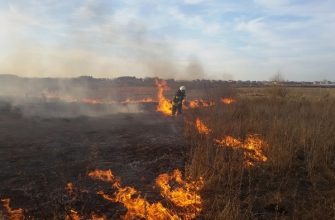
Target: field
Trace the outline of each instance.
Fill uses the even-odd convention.
[[[335,215],[335,132],[334,91],[330,89],[287,88],[271,87],[272,88],[240,89],[237,95],[237,102],[230,105],[215,106],[189,115],[191,121],[200,116],[209,133],[189,128],[186,134],[193,143],[192,156],[187,166],[188,173],[193,176],[203,176],[206,181],[203,189],[204,205],[203,216],[207,219],[334,219]],[[245,143],[242,148],[240,142]]]
[[[244,88],[220,87],[188,90],[188,102],[198,98],[207,99],[205,103],[185,109],[183,116],[169,117],[156,110],[165,96],[170,99],[175,88],[166,92],[162,86],[163,97],[151,102],[116,105],[112,103],[67,102],[63,99],[25,103],[17,107],[2,100],[0,120],[0,151],[2,168],[0,172],[0,196],[3,206],[0,218],[11,219],[221,219],[335,219],[335,98],[333,89],[321,88],[286,88],[276,86],[264,88]],[[152,95],[157,89],[153,87],[145,93]],[[136,99],[145,99],[145,95]]]

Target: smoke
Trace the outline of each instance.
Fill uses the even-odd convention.
[[[106,81],[101,81],[88,77],[83,77],[70,79],[30,78],[23,78],[10,75],[0,75],[0,113],[3,109],[9,113],[13,111],[27,117],[35,116],[42,117],[69,117],[90,116],[94,117],[122,113],[139,113],[143,112],[143,106],[135,103],[121,104],[117,102],[119,99],[126,100],[130,94],[126,94],[120,95],[120,88],[114,86]],[[1,106],[7,107],[2,109]]]
[[[125,10],[116,11],[114,7],[104,1],[96,0],[87,0],[74,12],[67,17],[65,21],[59,22],[46,16],[46,11],[62,6],[56,2],[48,3],[12,4],[8,10],[2,12],[0,16],[1,24],[8,31],[0,36],[0,45],[5,52],[6,56],[0,55],[0,74],[13,74],[32,77],[70,77],[84,75],[93,75],[97,77],[115,77],[123,75],[135,75],[140,77],[151,76],[164,78],[193,79],[204,77],[204,69],[198,59],[192,57],[188,63],[180,62],[175,53],[173,40],[162,36],[153,35],[153,25],[139,18],[137,7],[129,7]]]
[[[193,79],[201,79],[205,78],[205,72],[202,64],[198,58],[196,57],[191,57],[189,61],[189,63],[185,70],[186,76],[187,77]]]

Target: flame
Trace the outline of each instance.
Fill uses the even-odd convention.
[[[143,99],[136,100],[128,99],[124,100],[126,101],[121,101],[122,104],[130,104],[145,103],[151,103],[155,101],[151,98],[145,98]]]
[[[99,104],[108,104],[106,105],[115,104],[136,104],[147,103],[151,103],[155,101],[151,98],[138,99],[138,100],[133,99],[129,99],[129,98],[123,101],[118,102],[116,101],[111,100],[107,101],[96,99],[85,98],[79,101],[80,102],[86,104],[90,104],[94,105]]]
[[[123,204],[127,208],[127,212],[123,218],[123,219],[128,220],[140,218],[151,220],[160,220],[171,219],[173,220],[182,219],[178,216],[183,216],[184,219],[192,219],[196,217],[201,210],[201,200],[199,192],[203,185],[202,178],[198,181],[189,182],[183,181],[180,170],[175,170],[171,176],[165,173],[160,175],[156,180],[156,184],[160,188],[162,196],[172,202],[176,206],[183,208],[183,212],[176,214],[173,210],[166,208],[159,202],[153,203],[149,203],[145,198],[141,197],[136,189],[128,186],[122,187],[120,179],[114,176],[111,170],[95,170],[88,174],[91,178],[100,180],[111,183],[113,187],[117,190],[112,197],[102,191],[97,193],[107,200],[113,202],[118,202]],[[174,180],[181,186],[172,190],[169,184],[170,180]]]
[[[80,102],[81,103],[94,105],[101,104],[113,104],[117,102],[113,102],[111,101],[107,102],[102,100],[96,99],[86,98],[84,98],[76,102]]]
[[[248,136],[245,142],[244,147],[247,151],[245,151],[245,155],[246,157],[252,159],[248,161],[248,165],[250,166],[254,165],[254,162],[252,161],[259,161],[263,162],[267,161],[268,158],[264,155],[263,150],[263,148],[267,146],[266,142],[261,139],[256,135],[248,135]]]
[[[158,106],[157,106],[156,110],[163,113],[165,115],[171,115],[172,113],[172,102],[166,98],[165,97],[163,93],[168,87],[167,88],[167,84],[165,80],[161,80],[161,82],[160,83],[157,79],[155,82],[157,89]]]
[[[194,219],[202,209],[202,201],[199,192],[202,187],[204,183],[201,177],[199,181],[187,182],[182,179],[182,173],[177,169],[170,175],[165,173],[158,176],[156,180],[156,185],[160,188],[162,197],[169,199],[175,206],[183,208],[185,212],[182,219]],[[168,182],[174,181],[180,185],[179,187],[172,188]]]
[[[71,209],[69,214],[65,217],[65,220],[79,220],[83,218],[78,214],[78,212],[72,209]]]
[[[80,215],[80,214],[76,211],[72,209],[70,209],[69,214],[66,215],[65,220],[79,220],[88,219],[81,216]],[[91,213],[91,218],[89,219],[94,220],[106,220],[108,219],[104,216],[99,216],[94,213],[92,215]]]
[[[202,134],[208,135],[212,130],[207,127],[201,120],[200,118],[196,118],[196,127],[199,133]]]
[[[20,208],[18,209],[12,209],[10,206],[10,199],[3,199],[1,200],[3,207],[4,213],[8,220],[23,220],[24,218],[24,210]]]
[[[187,108],[186,106],[186,110],[188,108],[193,108],[208,107],[215,105],[216,104],[212,101],[206,101],[202,99],[198,99],[200,100],[195,100],[189,101],[188,106]]]
[[[232,147],[240,147],[242,145],[242,141],[241,143],[240,141],[236,139],[231,136],[226,136],[220,139],[215,139],[215,141],[218,145]]]
[[[115,179],[115,178],[111,170],[105,170],[107,171],[101,170],[96,169],[96,170],[89,173],[88,176],[94,179],[102,180],[103,181],[113,183]]]
[[[139,194],[135,188],[126,186],[122,188],[121,183],[119,178],[114,176],[111,170],[104,171],[100,170],[96,170],[89,173],[89,177],[111,183],[113,184],[113,186],[117,191],[115,192],[113,197],[110,196],[101,191],[97,193],[107,200],[113,202],[119,202],[123,204],[127,208],[127,212],[124,218],[125,220],[129,219],[130,220],[136,218],[142,218],[151,220],[162,219],[179,219],[179,217],[171,211],[166,208],[159,202],[151,204],[139,195]]]
[[[266,146],[267,148],[267,144],[264,140],[260,139],[258,135],[252,134],[247,136],[246,141],[242,142],[230,136],[226,136],[221,138],[222,139],[217,139],[213,140],[219,145],[225,147],[231,147],[240,148],[244,149],[245,165],[248,166],[254,166],[256,161],[259,162],[264,162],[268,159],[264,154],[263,150]]]
[[[139,100],[131,99],[129,98],[123,101],[107,100],[102,99],[84,98],[81,99],[72,97],[68,95],[61,95],[55,94],[48,92],[43,92],[43,96],[48,100],[56,100],[69,103],[80,103],[94,105],[103,104],[107,105],[114,104],[131,104],[150,103],[155,101],[153,99],[148,97],[149,98],[137,99]]]
[[[236,100],[232,98],[221,98],[221,102],[225,104],[230,104],[236,102]]]

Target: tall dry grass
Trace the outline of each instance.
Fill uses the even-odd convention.
[[[203,176],[206,182],[202,195],[204,199],[204,209],[202,215],[205,219],[335,219],[335,100],[328,97],[313,99],[285,96],[280,93],[272,93],[263,97],[255,98],[239,97],[236,103],[229,105],[220,104],[210,108],[191,111],[187,113],[186,118],[187,122],[194,121],[196,117],[200,117],[213,132],[208,135],[199,134],[191,122],[186,124],[185,133],[192,146],[191,155],[186,171],[193,177]],[[219,146],[212,142],[214,138],[229,135],[243,140],[250,133],[260,135],[269,145],[263,150],[268,158],[267,162],[258,162],[254,167],[245,167],[243,155],[242,150]]]

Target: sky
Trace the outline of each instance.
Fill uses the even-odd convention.
[[[182,79],[261,80],[269,80],[279,72],[285,80],[306,81],[324,80],[324,79],[335,81],[335,0],[155,0],[130,0],[126,1],[112,0],[0,0],[0,74],[13,74],[32,77],[73,77],[83,75],[112,78],[120,76],[155,77]]]

